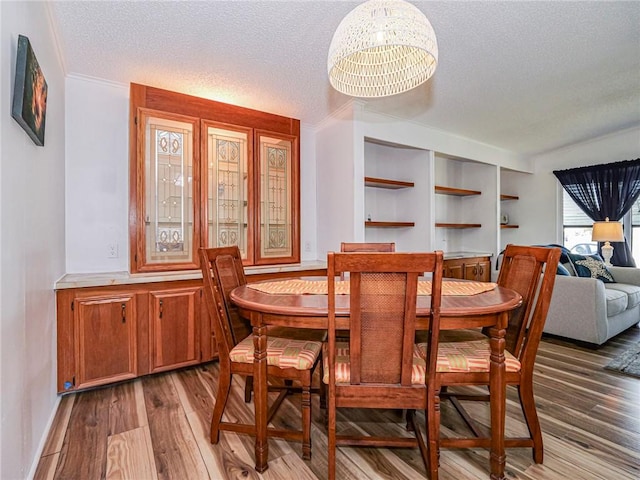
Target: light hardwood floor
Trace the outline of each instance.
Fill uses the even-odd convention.
[[[312,460],[302,461],[300,444],[271,439],[269,445],[270,467],[262,476],[253,469],[253,438],[222,431],[219,445],[210,445],[208,438],[209,423],[217,384],[217,366],[215,362],[206,365],[142,378],[113,386],[64,396],[35,475],[35,479],[129,479],[142,480],[165,479],[326,479],[327,440],[317,397],[313,401]],[[534,465],[529,449],[508,449],[506,478],[537,480],[620,480],[640,478],[640,379],[608,372],[602,368],[617,354],[640,339],[640,329],[632,328],[595,351],[555,339],[544,339],[538,354],[535,382],[536,398],[544,436],[545,458],[543,465]],[[419,451],[408,449],[342,449],[338,450],[337,476],[341,479],[409,479],[426,478]],[[442,480],[488,479],[488,452],[479,450],[442,450],[439,473]],[[396,411],[348,411],[339,415],[339,429],[403,432],[404,422]],[[254,404],[244,404],[242,385],[238,382],[232,392],[232,399],[227,409],[227,418],[250,420]],[[294,396],[285,402],[277,417],[278,425],[299,427],[299,397]],[[508,397],[507,432],[523,432],[524,428],[515,394],[511,390]],[[447,435],[464,430],[454,410],[443,401],[442,429]],[[478,404],[471,411],[488,423],[488,408]]]

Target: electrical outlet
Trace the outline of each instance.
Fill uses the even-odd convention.
[[[118,244],[116,243],[109,243],[107,246],[107,258],[117,258],[118,256]]]
[[[304,246],[305,250],[305,252],[311,252],[311,243],[308,241],[306,241]]]

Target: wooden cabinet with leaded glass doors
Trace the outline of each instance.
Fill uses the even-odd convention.
[[[130,210],[131,273],[197,269],[198,265],[197,249],[201,247],[239,246],[245,265],[300,263],[299,120],[283,117],[153,88],[131,84],[131,177]]]

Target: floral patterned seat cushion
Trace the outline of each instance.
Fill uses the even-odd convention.
[[[268,337],[267,342],[267,364],[283,368],[294,368],[300,370],[307,370],[312,368],[321,350],[322,346],[322,342],[299,340],[294,340],[275,337]],[[254,363],[254,353],[253,336],[250,335],[235,346],[230,352],[230,358],[232,362],[243,363]]]
[[[437,366],[437,372],[488,372],[490,363],[490,349],[489,340],[485,338],[480,340],[453,342],[443,342],[439,343]],[[507,372],[518,372],[521,368],[520,362],[511,354],[505,350],[505,364]],[[423,343],[417,346],[421,356],[425,358],[427,344]]]
[[[336,342],[336,383],[350,383],[350,369],[349,346],[349,342]],[[416,345],[414,345],[413,357],[412,376],[411,380],[413,385],[425,384],[426,366],[425,361]],[[329,381],[328,345],[328,343],[323,343],[323,365],[324,371],[323,382],[328,385]]]

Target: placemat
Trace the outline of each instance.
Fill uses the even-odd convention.
[[[328,291],[328,285],[326,281],[309,280],[299,279],[287,279],[281,280],[249,284],[248,287],[269,294],[307,294],[326,295]],[[444,280],[442,287],[442,294],[450,296],[466,296],[479,294],[488,291],[492,290],[496,287],[496,283],[486,282],[468,282],[448,281]],[[431,281],[418,281],[418,295],[430,295],[431,291]],[[336,281],[336,292],[339,294],[349,294],[349,280]]]

